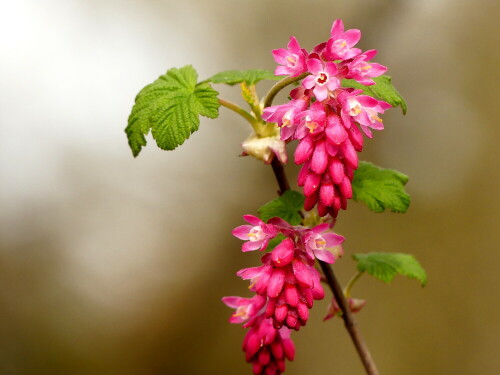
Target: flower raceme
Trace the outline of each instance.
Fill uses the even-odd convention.
[[[387,71],[387,67],[369,61],[377,54],[376,50],[363,51],[354,47],[360,39],[361,33],[356,29],[345,30],[342,20],[336,20],[332,26],[329,40],[316,46],[310,54],[300,47],[296,39],[292,36],[287,49],[273,50],[273,56],[279,65],[274,74],[297,76],[304,73],[310,73],[302,82],[302,86],[291,91],[289,103],[265,108],[262,117],[267,121],[276,123],[281,129],[281,139],[285,141],[298,140],[298,145],[294,155],[295,163],[302,166],[298,179],[298,185],[302,187],[306,197],[305,209],[310,210],[316,206],[320,216],[330,215],[336,217],[340,209],[347,208],[347,200],[352,197],[351,183],[358,165],[357,153],[363,151],[363,132],[367,137],[372,138],[372,130],[380,130],[384,128],[379,114],[390,108],[390,104],[362,94],[362,90],[341,87],[341,79],[352,79],[366,86],[375,84],[372,78],[380,76]]]
[[[314,266],[315,258],[331,264],[343,254],[342,245],[344,237],[329,231],[329,223],[321,224],[311,228],[300,226],[293,226],[279,218],[270,218],[267,223],[252,215],[245,215],[244,218],[250,225],[239,226],[233,230],[233,235],[245,241],[241,251],[265,250],[271,239],[281,235],[285,238],[273,249],[262,256],[260,266],[242,269],[236,273],[243,279],[251,281],[249,289],[256,294],[251,298],[247,298],[232,296],[221,299],[225,304],[236,310],[228,320],[232,323],[243,323],[243,328],[250,328],[243,342],[243,349],[246,354],[246,361],[252,363],[254,375],[280,375],[285,369],[285,359],[293,360],[294,348],[290,335],[290,330],[298,330],[307,323],[314,300],[324,299],[324,291],[321,284],[321,276]]]

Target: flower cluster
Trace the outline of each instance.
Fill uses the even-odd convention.
[[[293,226],[279,218],[272,218],[266,223],[254,216],[245,215],[244,219],[250,225],[243,225],[233,229],[233,235],[245,241],[241,251],[264,250],[268,247],[270,241],[280,236],[281,242],[261,258],[262,265],[240,270],[237,275],[246,280],[250,280],[250,290],[256,293],[253,298],[233,297],[223,297],[223,303],[236,310],[229,320],[232,323],[243,323],[244,327],[249,329],[243,344],[247,362],[252,362],[254,375],[264,374],[269,375],[281,374],[285,368],[285,357],[292,361],[294,354],[294,347],[290,337],[290,329],[297,330],[306,324],[314,301],[324,298],[320,273],[314,266],[315,258],[333,264],[337,258],[343,254],[342,244],[345,238],[329,231],[329,224],[320,224],[311,229],[300,226]]]
[[[376,50],[363,51],[354,47],[360,39],[361,33],[356,29],[345,30],[341,20],[336,20],[333,24],[329,40],[315,47],[311,53],[301,48],[295,37],[291,38],[287,49],[278,49],[273,51],[273,56],[279,65],[275,71],[275,75],[288,75],[296,77],[308,73],[301,86],[291,91],[290,95],[291,99],[289,103],[266,108],[263,113],[263,118],[267,121],[276,123],[281,129],[281,139],[285,141],[295,140],[299,141],[294,157],[296,164],[303,165],[298,178],[298,185],[302,186],[306,199],[304,208],[309,211],[316,205],[320,216],[331,215],[336,218],[339,210],[347,207],[347,199],[352,197],[351,183],[358,165],[358,154],[363,148],[363,140],[362,130],[367,137],[372,137],[371,129],[380,130],[384,127],[379,115],[392,106],[387,103],[362,94],[363,90],[341,87],[341,79],[351,79],[368,86],[376,83],[371,79],[386,73],[387,67],[369,61],[377,54]]]

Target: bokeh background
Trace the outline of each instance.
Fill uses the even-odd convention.
[[[226,322],[230,312],[219,300],[223,295],[248,295],[246,284],[233,275],[239,268],[256,264],[259,254],[241,254],[239,241],[230,235],[231,228],[242,223],[241,217],[275,196],[276,188],[271,169],[252,159],[238,157],[241,142],[250,131],[244,122],[222,108],[219,120],[202,119],[200,130],[175,152],[162,152],[151,141],[136,160],[131,156],[123,130],[136,93],[168,68],[193,63],[202,79],[224,69],[275,68],[270,49],[284,47],[292,34],[308,49],[327,38],[334,18],[342,18],[348,28],[362,29],[361,48],[378,48],[378,61],[388,66],[394,82],[410,104],[406,117],[397,108],[384,115],[386,129],[367,142],[361,158],[410,174],[411,208],[407,214],[374,214],[355,202],[340,217],[336,230],[347,237],[345,258],[334,267],[343,283],[356,271],[349,253],[375,251],[414,253],[428,271],[429,285],[422,289],[416,281],[399,278],[390,286],[364,276],[353,293],[369,301],[357,320],[383,375],[497,374],[499,369],[498,272],[499,209],[498,126],[499,41],[498,16],[500,9],[497,1],[411,0],[266,1],[68,0],[0,1],[0,374],[45,374],[98,375],[250,374],[239,347],[244,331]],[[322,323],[328,300],[317,303],[308,326],[295,336],[297,355],[286,374],[360,374],[364,373],[340,319]],[[241,103],[238,90],[219,86],[222,96]],[[258,89],[263,93],[270,85],[263,82]],[[287,167],[292,178],[298,172],[291,166]]]

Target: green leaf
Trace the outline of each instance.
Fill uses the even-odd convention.
[[[354,80],[350,79],[346,79],[342,80],[342,86],[347,87],[364,90],[364,94],[380,99],[387,102],[394,107],[400,106],[405,115],[407,111],[407,105],[404,99],[401,95],[396,89],[391,82],[391,77],[386,75],[382,75],[382,76],[371,78],[375,81],[376,85],[366,86],[361,84]]]
[[[221,72],[214,75],[209,80],[214,83],[222,83],[230,85],[234,85],[239,83],[244,82],[248,85],[253,85],[262,80],[279,80],[283,78],[279,76],[275,76],[272,71],[258,69],[256,70],[230,70]]]
[[[353,192],[353,199],[365,203],[369,209],[377,213],[382,212],[387,208],[394,212],[403,213],[407,211],[410,204],[410,197],[405,191],[404,186],[409,181],[407,176],[395,170],[389,169],[382,169],[368,162],[360,162],[359,167],[355,172],[352,184]]]
[[[169,69],[165,75],[160,76],[157,80],[143,88],[136,97],[135,102],[128,120],[128,125],[125,130],[133,155],[137,156],[146,144],[145,136],[151,130],[154,139],[159,147],[165,150],[172,150],[183,143],[191,134],[199,128],[199,115],[214,118],[218,117],[219,102],[217,97],[218,93],[206,82],[197,83],[197,73],[192,66],[188,65],[179,69],[175,68]]]
[[[359,271],[367,273],[386,283],[391,282],[397,274],[416,279],[420,282],[422,286],[425,286],[427,282],[427,276],[425,271],[417,260],[412,255],[399,253],[383,253],[371,252],[373,253],[361,254],[353,254],[354,260],[358,261],[357,267]]]
[[[272,200],[259,208],[258,211],[259,217],[265,222],[273,217],[279,217],[287,221],[292,225],[296,225],[301,224],[302,218],[299,212],[303,208],[304,198],[301,193],[291,190],[287,190],[284,194],[279,197]]]

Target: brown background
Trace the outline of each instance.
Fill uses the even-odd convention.
[[[429,285],[422,289],[415,281],[398,278],[390,287],[368,277],[361,278],[354,295],[369,299],[366,308],[356,317],[383,375],[497,374],[498,370],[498,239],[498,79],[499,55],[498,4],[494,1],[421,0],[417,1],[201,1],[33,0],[4,3],[0,12],[0,178],[0,374],[140,375],[173,374],[250,374],[240,349],[243,330],[226,322],[230,312],[219,300],[224,295],[247,294],[246,285],[233,274],[240,268],[256,264],[259,254],[242,254],[230,231],[261,204],[274,197],[276,188],[270,168],[248,158],[238,158],[240,141],[250,132],[243,121],[223,109],[219,120],[202,120],[201,129],[174,153],[160,152],[152,141],[137,159],[132,159],[123,130],[136,92],[170,67],[193,63],[203,79],[223,69],[275,68],[270,51],[284,46],[292,34],[308,49],[327,39],[332,20],[342,17],[347,27],[363,30],[362,49],[374,48],[410,105],[407,117],[395,109],[384,115],[386,129],[367,142],[362,158],[410,174],[411,209],[406,215],[372,213],[352,201],[348,212],[342,213],[336,229],[347,237],[345,258],[335,266],[340,279],[345,283],[355,270],[349,253],[374,251],[413,252],[429,272]],[[362,369],[339,319],[322,323],[327,301],[316,304],[309,325],[296,335],[297,359],[288,366],[287,374],[362,374]],[[219,88],[223,96],[239,102],[237,89]]]

